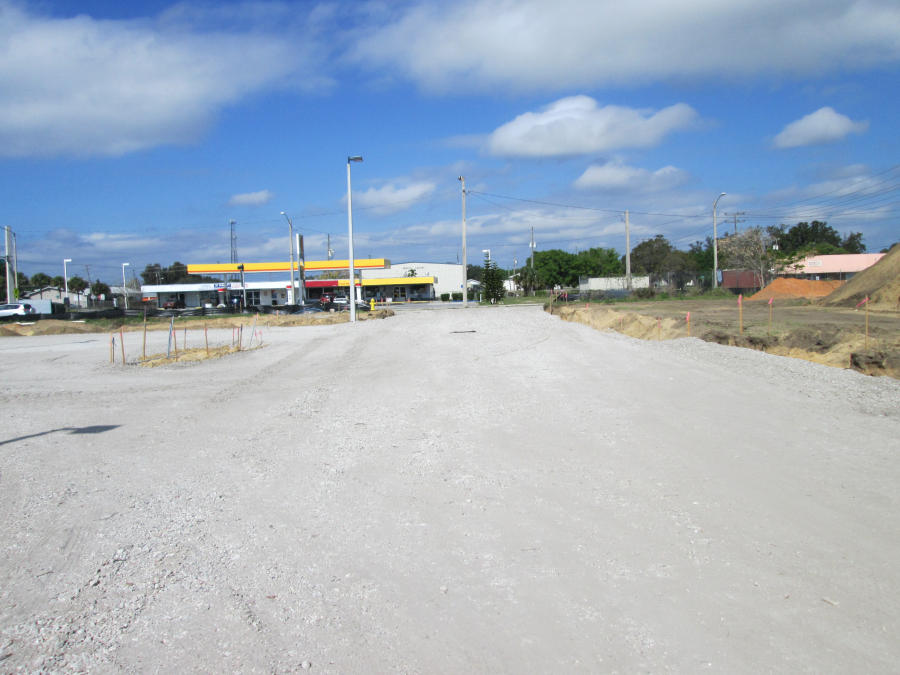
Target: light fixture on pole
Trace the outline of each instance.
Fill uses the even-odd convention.
[[[67,263],[72,262],[72,259],[63,259],[64,269],[64,279],[65,295],[65,299],[64,303],[68,301],[69,293],[68,286],[67,267]]]
[[[289,300],[289,304],[298,304],[295,282],[294,267],[294,241],[292,219],[283,211],[281,211],[281,215],[285,217],[289,225],[290,260],[290,278],[291,296]]]
[[[124,307],[127,311],[128,307],[128,299],[126,283],[125,271],[125,267],[131,264],[125,261],[122,265],[123,292],[124,302]]]
[[[489,249],[483,249],[482,252],[487,254],[487,259],[489,263],[491,260],[491,250]]]
[[[720,198],[726,195],[728,193],[722,192],[715,200],[713,206],[714,228],[714,237],[713,246],[714,260],[712,284],[713,288],[717,288],[718,284],[717,274],[718,272],[717,236],[717,204]]]
[[[353,237],[352,209],[351,200],[351,162],[363,162],[363,156],[348,156],[347,161],[347,188],[348,222],[349,256],[348,264],[349,266],[349,296],[348,300],[350,313],[350,323],[356,322],[355,287],[355,279]]]

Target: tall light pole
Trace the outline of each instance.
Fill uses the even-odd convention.
[[[465,179],[462,175],[457,178],[461,182],[462,196],[462,265],[463,307],[468,307],[467,263],[466,223],[466,196]]]
[[[123,292],[124,302],[124,307],[127,311],[128,307],[128,303],[127,292],[125,271],[125,267],[131,264],[125,261],[122,265]]]
[[[351,162],[363,162],[363,156],[348,156],[347,161],[347,193],[348,215],[349,262],[349,297],[350,323],[356,322],[355,287],[355,279],[353,237],[352,211],[351,198]]]
[[[72,259],[63,259],[64,269],[64,276],[65,296],[67,302],[69,295],[68,287],[67,266],[67,262],[72,262]]]
[[[291,304],[298,304],[296,291],[294,271],[294,241],[292,221],[290,217],[283,211],[281,211],[281,215],[285,217],[289,225],[290,262],[290,274],[291,296]]]
[[[483,248],[482,253],[486,253],[487,255],[488,262],[492,261],[491,260],[491,250],[489,249],[484,249]]]
[[[713,288],[717,288],[718,285],[717,280],[718,262],[717,245],[717,203],[721,197],[726,196],[726,192],[722,192],[715,200],[713,206],[714,234],[714,251],[713,284]]]

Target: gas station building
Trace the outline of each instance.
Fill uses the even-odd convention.
[[[157,285],[141,285],[142,300],[163,307],[176,307],[229,306],[241,301],[246,293],[246,305],[269,306],[295,304],[290,276],[291,268],[288,262],[242,263],[188,264],[188,273],[207,276],[221,276],[223,281]],[[408,262],[393,266],[387,259],[355,259],[354,266],[357,276],[355,285],[357,298],[365,302],[372,300],[381,303],[422,301],[434,300],[444,293],[461,292],[463,280],[462,266],[453,264]],[[307,301],[316,301],[326,293],[334,297],[347,297],[350,284],[348,278],[306,278],[306,274],[348,270],[349,260],[326,260],[295,263],[293,273],[298,290],[301,283],[304,288],[303,298]],[[249,280],[249,276],[261,273],[275,273],[279,275],[283,272],[286,278],[266,281]]]

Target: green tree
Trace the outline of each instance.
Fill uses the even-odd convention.
[[[159,263],[147,264],[144,269],[140,274],[141,277],[145,285],[159,285],[165,283],[163,279],[163,270]]]
[[[6,265],[1,263],[0,264],[0,302],[5,303],[7,295]],[[16,277],[18,283],[13,286],[14,292],[9,295],[17,299],[22,289],[27,287],[29,281],[27,276],[19,271]],[[11,265],[9,269],[13,269]]]
[[[670,253],[674,250],[670,243],[661,233],[653,238],[642,242],[633,248],[631,253],[632,271],[634,273],[650,275],[652,281],[658,281],[664,277],[666,271],[665,262]]]
[[[468,264],[467,267],[467,279],[482,282],[484,268],[478,265]]]
[[[88,283],[82,278],[78,276],[74,276],[69,278],[68,284],[70,291],[77,293],[83,293],[88,287]]]
[[[788,229],[786,225],[782,224],[777,227],[768,227],[768,233],[774,240],[778,247],[779,254],[783,256],[827,254],[841,248],[842,241],[838,232],[824,221],[813,221],[811,222],[800,222]]]
[[[558,286],[572,286],[578,283],[578,279],[573,267],[574,255],[559,249],[551,249],[534,253],[534,267],[537,274],[537,287],[552,288]]]
[[[61,276],[56,276],[51,279],[50,285],[56,288],[61,292],[65,290],[65,279]]]
[[[211,282],[220,281],[216,277],[201,275],[189,275],[187,269],[187,265],[177,261],[167,267],[163,267],[158,263],[148,264],[140,274],[144,284],[150,285],[206,282]]]
[[[523,290],[526,294],[533,293],[536,287],[537,279],[537,273],[529,264],[524,267],[519,269],[516,276],[516,282]]]
[[[405,276],[410,278],[415,277],[417,276],[417,272],[414,268],[410,268],[407,272]]]
[[[485,300],[490,301],[492,304],[501,302],[505,295],[504,282],[504,274],[493,260],[489,259],[486,253],[483,270],[482,281],[482,287]]]
[[[854,254],[865,253],[866,251],[866,247],[862,240],[863,236],[861,232],[856,232],[847,234],[841,243],[841,248],[848,253]]]
[[[692,259],[696,273],[704,287],[711,287],[712,271],[714,261],[713,244],[713,238],[709,236],[702,242],[697,240],[689,246],[688,254]]]
[[[52,285],[52,279],[47,275],[43,273],[39,272],[32,275],[30,282],[30,286],[36,290],[44,288]]]
[[[112,295],[111,289],[107,284],[103,282],[98,279],[92,283],[90,289],[92,295],[97,296],[105,295],[107,298]],[[70,282],[70,288],[71,286],[71,280]]]
[[[670,286],[674,286],[678,291],[683,292],[687,283],[695,277],[697,272],[696,265],[693,257],[687,252],[675,249],[672,249],[669,253],[663,263],[667,280]]]
[[[581,277],[599,277],[620,276],[624,274],[624,265],[616,250],[611,248],[592,248],[585,251],[581,251],[575,254],[571,267],[576,280]]]

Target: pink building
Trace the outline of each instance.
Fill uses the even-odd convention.
[[[879,261],[886,254],[882,253],[864,253],[862,254],[843,254],[812,256],[808,257],[792,266],[787,267],[782,274],[786,276],[794,276],[814,280],[821,280],[830,279],[845,280],[849,279],[855,274],[870,267]]]

